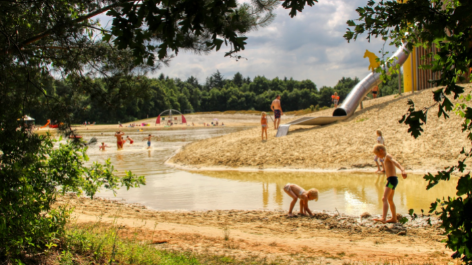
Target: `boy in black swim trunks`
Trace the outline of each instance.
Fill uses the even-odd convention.
[[[406,174],[404,169],[391,155],[387,154],[386,147],[381,144],[376,144],[373,151],[375,155],[384,160],[384,167],[387,177],[387,181],[385,189],[383,199],[382,197],[383,205],[383,214],[381,219],[374,219],[374,221],[378,221],[384,223],[397,223],[396,208],[393,199],[396,187],[398,183],[398,179],[396,175],[396,171],[395,167],[398,167],[401,171],[402,176],[405,180],[407,178],[407,174]],[[392,218],[388,220],[386,219],[389,207],[389,205],[392,213]]]

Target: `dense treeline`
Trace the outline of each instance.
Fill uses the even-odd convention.
[[[97,78],[87,80],[87,84],[77,84],[76,79],[71,77],[63,80],[50,79],[46,89],[48,95],[59,98],[71,106],[72,116],[72,122],[79,123],[86,121],[94,121],[98,123],[107,123],[126,122],[156,116],[162,111],[171,108],[184,112],[193,111],[197,112],[235,110],[257,110],[266,111],[270,109],[271,102],[277,94],[281,94],[283,109],[287,111],[305,109],[311,107],[324,107],[332,105],[331,96],[334,92],[338,93],[342,101],[350,91],[359,81],[357,77],[353,79],[344,77],[333,87],[324,86],[319,89],[311,80],[305,80],[299,81],[286,78],[281,79],[277,78],[270,80],[263,76],[257,76],[252,80],[248,77],[244,78],[240,73],[236,73],[231,79],[225,79],[221,73],[218,71],[207,78],[205,84],[200,84],[196,78],[192,76],[185,81],[177,78],[172,79],[161,74],[158,78],[148,78],[144,76],[133,77],[121,80],[113,80]],[[391,80],[380,86],[380,96],[397,93],[398,89],[397,77],[393,76]],[[30,114],[37,119],[38,123],[42,123],[48,119],[41,108],[30,109]],[[91,91],[102,91],[88,95],[77,93],[74,87],[78,85],[89,86]],[[109,106],[115,106],[111,110]]]

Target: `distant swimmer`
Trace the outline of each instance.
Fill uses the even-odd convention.
[[[300,199],[300,215],[306,216],[307,212],[310,216],[314,216],[308,207],[308,201],[311,200],[318,200],[318,190],[317,190],[313,188],[307,191],[304,190],[304,189],[297,185],[288,183],[283,188],[285,192],[286,193],[293,199],[290,205],[290,206],[288,214],[289,217],[293,216],[292,211],[298,199]]]
[[[150,149],[151,147],[151,140],[152,136],[150,133],[147,137],[143,138],[143,141],[147,140],[147,147],[148,145],[147,149]]]
[[[105,145],[105,144],[103,141],[101,146],[99,146],[99,150],[105,151],[105,148],[109,146]]]
[[[403,179],[407,179],[407,174],[405,173],[405,169],[390,155],[388,154],[385,146],[381,144],[376,144],[373,151],[376,156],[384,160],[384,168],[386,173],[387,179],[383,197],[382,199],[383,203],[383,213],[382,218],[378,219],[378,218],[373,220],[384,223],[396,223],[398,222],[396,214],[396,207],[394,203],[393,198],[395,193],[395,189],[398,184],[398,180],[395,167],[400,168]],[[387,216],[389,205],[391,210],[392,218],[387,220]]]
[[[119,131],[117,131],[114,136],[117,138],[117,147],[118,149],[122,149],[123,147],[122,137],[124,134],[123,132]]]
[[[280,119],[283,114],[283,113],[280,100],[280,95],[277,95],[275,101],[274,99],[271,105],[271,109],[274,113],[275,120],[274,121],[274,129],[278,129],[280,123]]]
[[[133,144],[134,142],[134,140],[128,136],[126,136],[127,140],[129,140],[130,144]]]

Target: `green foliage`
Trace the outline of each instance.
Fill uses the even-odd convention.
[[[144,242],[133,239],[121,239],[118,235],[120,229],[115,227],[109,228],[105,230],[96,224],[92,226],[82,227],[73,227],[66,230],[62,246],[63,250],[60,259],[68,264],[75,264],[73,255],[70,253],[89,258],[88,262],[95,262],[101,264],[115,263],[124,264],[201,264],[198,258],[189,253],[176,253],[167,251],[158,250],[146,240],[146,244],[141,244]]]
[[[102,165],[95,163],[88,168],[84,164],[88,159],[86,152],[86,148],[79,144],[72,142],[54,147],[56,141],[47,136],[30,135],[18,130],[17,136],[22,137],[26,144],[31,145],[38,149],[34,152],[6,152],[10,147],[14,147],[15,142],[6,138],[0,144],[1,150],[4,150],[1,162],[0,174],[2,181],[0,185],[1,198],[0,203],[0,255],[3,259],[20,256],[24,252],[31,252],[48,247],[64,233],[64,228],[69,212],[64,208],[52,209],[51,207],[59,193],[72,192],[85,193],[92,198],[101,187],[115,191],[121,187],[131,188],[146,184],[143,176],[138,177],[129,172],[121,178],[114,175],[114,170],[109,161]]]
[[[389,76],[390,77],[386,82],[382,82],[379,86],[379,96],[385,96],[399,93],[398,86],[398,73],[396,73]],[[401,91],[399,92],[403,92],[403,76],[402,78],[401,87]]]
[[[186,50],[201,53],[220,49],[223,44],[232,47],[227,56],[245,48],[246,33],[270,22],[278,1],[256,1],[239,5],[233,0],[173,0],[167,1],[155,0],[133,1],[109,0],[100,1],[88,0],[53,0],[47,1],[26,0],[22,1],[1,1],[0,36],[0,170],[0,260],[19,261],[18,257],[32,254],[54,247],[55,239],[64,234],[63,227],[69,213],[63,208],[54,211],[51,207],[59,190],[63,192],[70,191],[83,192],[92,197],[100,187],[114,190],[122,186],[129,188],[144,184],[144,179],[128,173],[122,178],[116,178],[109,162],[85,167],[86,149],[79,143],[56,145],[50,138],[33,134],[17,120],[27,113],[34,114],[45,123],[46,118],[62,123],[60,133],[68,136],[72,133],[69,125],[92,114],[106,121],[121,119],[132,120],[140,114],[163,108],[193,108],[201,106],[201,99],[210,96],[213,102],[220,102],[219,93],[202,94],[198,82],[190,81],[197,89],[175,85],[174,80],[162,77],[158,81],[142,78],[147,73],[164,65],[181,50]],[[111,30],[105,29],[93,18],[106,12],[114,17]],[[313,5],[313,1],[287,1],[295,11],[301,11],[305,3]],[[241,105],[241,100],[232,89],[221,87],[227,90],[233,105]],[[255,95],[248,93],[250,103],[255,102]],[[66,261],[71,256],[65,251],[61,257]]]
[[[402,42],[406,42],[409,51],[414,47],[435,48],[440,50],[436,53],[429,52],[424,58],[432,58],[431,63],[419,67],[441,73],[440,79],[432,81],[437,85],[444,86],[433,93],[434,105],[420,110],[416,109],[413,102],[409,101],[409,109],[399,122],[409,126],[409,132],[416,138],[420,136],[423,131],[422,127],[427,121],[427,115],[429,108],[438,105],[438,117],[448,118],[454,107],[449,97],[456,99],[464,92],[464,88],[456,83],[461,82],[468,73],[471,66],[472,54],[472,21],[470,17],[472,10],[472,2],[461,0],[448,1],[428,0],[411,0],[400,3],[396,1],[369,1],[367,6],[358,8],[358,23],[351,20],[346,23],[354,30],[348,29],[344,36],[348,41],[357,39],[360,34],[367,33],[367,39],[374,37],[380,37],[386,41],[390,39],[392,45],[399,46]],[[433,188],[440,181],[449,181],[452,173],[461,173],[457,187],[456,198],[439,199],[431,205],[430,212],[437,213],[442,221],[441,227],[445,229],[447,235],[446,246],[455,252],[452,258],[460,258],[467,264],[472,264],[472,208],[472,185],[469,173],[464,173],[466,166],[465,162],[471,155],[471,151],[466,151],[464,147],[460,153],[463,158],[457,164],[435,174],[428,174],[423,177],[428,183],[427,189]],[[462,129],[467,132],[468,138],[472,140],[472,109],[465,104],[459,104],[455,109],[456,113],[463,118]],[[399,69],[381,69],[384,75],[387,70],[394,72]],[[470,94],[461,98],[470,101]],[[436,211],[439,206],[440,210]]]
[[[173,108],[181,111],[190,110],[201,112],[254,109],[268,111],[272,101],[277,94],[281,94],[283,110],[292,111],[311,108],[311,106],[330,107],[332,102],[331,95],[336,92],[340,95],[342,101],[360,79],[342,77],[334,87],[323,87],[320,92],[311,80],[298,81],[291,79],[283,79],[275,78],[270,80],[262,76],[256,76],[252,81],[238,73],[231,79],[227,79],[218,71],[209,77],[204,85],[200,85],[195,77],[191,77],[184,81],[177,78],[148,78],[144,76],[130,77],[106,77],[84,80],[79,77],[70,77],[64,80],[53,80],[49,82],[46,88],[48,95],[68,104],[78,106],[71,117],[71,122],[79,124],[85,121],[95,121],[99,123],[111,123],[132,121],[148,117],[156,116],[165,109]],[[29,114],[36,118],[38,124],[42,124],[51,119],[47,104],[42,104],[33,108],[29,108]],[[76,88],[82,85],[94,94],[87,95]],[[36,100],[46,103],[49,98],[40,94]]]

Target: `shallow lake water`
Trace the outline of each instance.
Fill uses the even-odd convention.
[[[339,211],[348,214],[359,214],[366,211],[377,214],[382,212],[381,200],[385,184],[385,176],[368,173],[263,172],[211,171],[187,172],[167,166],[163,163],[181,147],[189,142],[243,130],[248,128],[192,128],[176,130],[157,130],[151,128],[142,132],[136,131],[125,131],[135,142],[131,145],[127,142],[123,150],[117,151],[113,131],[81,133],[86,141],[95,136],[100,142],[87,150],[91,161],[104,161],[109,158],[119,174],[124,174],[124,170],[130,170],[136,174],[146,176],[147,185],[129,190],[120,189],[115,198],[111,191],[101,191],[97,196],[109,198],[123,199],[130,203],[139,203],[158,210],[193,210],[238,209],[248,210],[259,209],[275,210],[280,209],[288,210],[291,199],[282,189],[286,183],[296,183],[306,189],[314,187],[320,191],[319,200],[309,202],[309,208],[315,210]],[[405,213],[412,208],[418,211],[423,208],[427,213],[430,203],[437,198],[454,195],[457,181],[453,179],[448,182],[443,182],[430,190],[426,190],[426,183],[420,175],[411,175],[404,181],[401,177],[394,196],[398,213]],[[141,140],[150,133],[159,137],[158,141],[153,140],[151,149],[147,150],[146,142]],[[98,146],[101,141],[109,146],[106,151],[99,151]],[[297,203],[295,210],[299,209]]]

